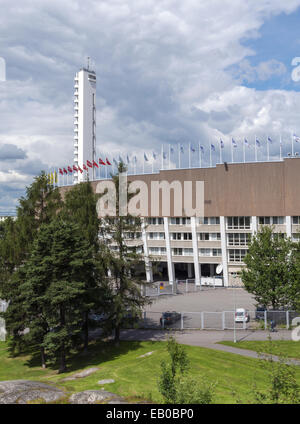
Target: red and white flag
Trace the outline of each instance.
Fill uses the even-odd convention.
[[[107,158],[106,159],[106,164],[111,166],[111,164]]]
[[[78,172],[78,167],[77,169],[76,165],[73,165],[73,170],[77,172]]]
[[[67,168],[70,173],[72,173],[72,169],[69,165],[68,168]]]
[[[86,171],[88,171],[88,169],[84,163],[83,165],[83,169]]]
[[[61,168],[59,168],[59,172],[62,176],[63,174],[63,172]]]
[[[68,174],[67,170],[64,168],[63,167],[63,172],[66,174]]]
[[[106,164],[100,157],[99,159],[99,164],[103,165],[107,165]]]
[[[93,166],[97,166],[95,167],[99,168],[98,164],[93,160]]]
[[[92,163],[88,160],[87,161],[87,166],[91,168],[93,167]]]
[[[78,170],[82,173],[83,173],[83,171],[80,166],[78,166]]]

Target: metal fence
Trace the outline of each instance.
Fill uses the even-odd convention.
[[[248,319],[239,320],[234,311],[222,311],[180,312],[174,311],[160,312],[144,311],[142,320],[139,323],[139,328],[167,329],[166,328],[181,330],[187,329],[210,330],[244,330],[248,329],[253,330],[266,330],[271,328],[271,321],[274,321],[276,329],[290,329],[293,318],[298,317],[300,313],[295,311],[264,311],[258,314],[256,311],[247,311]]]
[[[155,297],[163,295],[173,295],[198,292],[199,291],[214,288],[223,287],[223,280],[221,277],[217,277],[207,278],[201,277],[200,285],[195,285],[195,279],[176,280],[175,284],[170,284],[169,281],[159,281],[151,283],[145,283],[141,284],[141,292],[144,296],[151,297]]]

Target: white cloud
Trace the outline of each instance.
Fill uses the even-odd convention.
[[[291,128],[300,132],[298,121],[299,97],[297,92],[271,91],[260,92],[240,86],[228,67],[240,65],[240,69],[248,80],[265,80],[275,75],[284,75],[286,70],[283,64],[274,60],[262,62],[254,69],[247,61],[247,55],[256,54],[243,44],[240,40],[260,36],[259,31],[264,21],[279,13],[292,13],[300,4],[300,0],[285,2],[278,0],[246,0],[242,1],[222,0],[158,1],[90,0],[83,2],[72,0],[44,2],[37,0],[1,1],[0,24],[2,36],[1,54],[7,61],[7,83],[0,83],[0,143],[11,143],[26,151],[27,159],[15,162],[15,172],[30,175],[40,167],[68,165],[73,160],[73,76],[88,55],[93,58],[97,73],[97,141],[99,152],[128,153],[156,150],[160,152],[161,143],[207,140],[218,135],[224,136],[282,131],[288,134]],[[5,173],[10,169],[1,163],[1,170]]]

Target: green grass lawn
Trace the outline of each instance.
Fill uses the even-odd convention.
[[[44,371],[39,364],[39,357],[24,356],[12,358],[9,355],[6,343],[0,341],[0,381],[16,379],[28,379],[52,383],[62,388],[69,394],[85,390],[102,388],[96,383],[101,379],[113,378],[116,383],[104,385],[105,389],[122,396],[132,401],[147,400],[157,403],[162,402],[157,386],[157,382],[160,371],[160,364],[163,359],[168,359],[165,342],[121,342],[119,347],[115,347],[111,343],[99,342],[91,344],[88,355],[77,355],[71,360],[69,372],[64,374],[58,374],[56,369],[49,368]],[[185,346],[191,365],[191,374],[199,379],[201,385],[201,377],[205,376],[208,381],[216,383],[214,403],[235,403],[237,398],[233,397],[232,392],[238,393],[238,397],[245,403],[249,401],[251,388],[255,382],[259,388],[266,388],[266,373],[259,365],[258,360],[224,352],[192,346]],[[97,372],[85,378],[73,381],[63,382],[61,380],[75,372],[93,366],[100,367]],[[138,356],[153,351],[152,355],[142,358]],[[297,379],[300,384],[300,368],[297,372]]]
[[[275,340],[277,341],[272,341],[273,351],[275,355],[283,354],[285,356],[289,358],[300,359],[300,341],[296,342],[291,340]],[[221,344],[238,348],[253,350],[253,351],[260,352],[268,353],[269,343],[268,341],[242,341],[235,343],[228,341],[224,341],[219,343]]]

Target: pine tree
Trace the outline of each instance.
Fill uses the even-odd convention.
[[[141,316],[141,308],[146,303],[146,299],[141,295],[140,288],[140,280],[135,275],[134,271],[136,267],[143,259],[142,252],[139,252],[139,246],[129,246],[126,240],[126,234],[141,232],[141,218],[129,215],[125,216],[120,216],[119,211],[119,174],[126,171],[125,165],[121,162],[118,169],[118,174],[112,177],[116,191],[116,217],[107,216],[101,220],[101,230],[103,240],[106,240],[108,250],[107,251],[108,266],[111,272],[111,277],[110,281],[112,290],[112,295],[109,302],[109,317],[107,321],[107,329],[115,331],[115,343],[119,345],[120,333],[121,328],[128,323],[131,323]],[[128,200],[134,195],[129,193]]]

